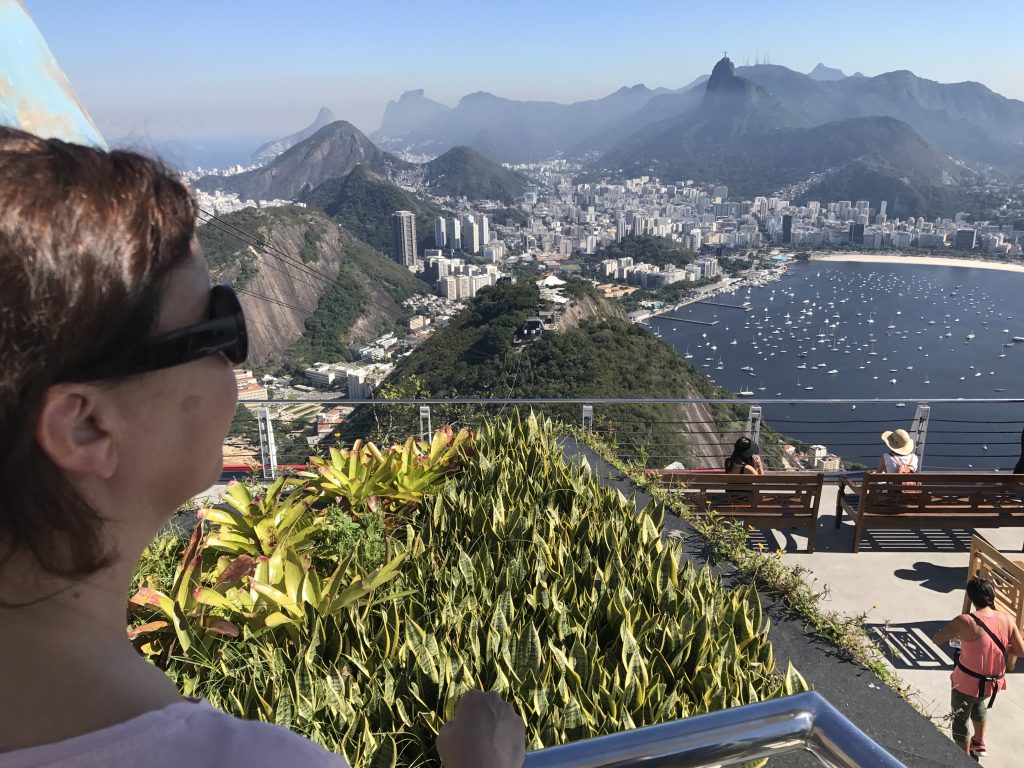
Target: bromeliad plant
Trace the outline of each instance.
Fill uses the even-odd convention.
[[[460,468],[460,462],[466,460],[472,435],[465,429],[455,432],[448,426],[435,433],[431,441],[418,441],[411,437],[403,444],[382,452],[374,444],[357,440],[350,450],[331,448],[328,459],[312,458],[313,471],[299,473],[299,477],[307,480],[310,491],[326,498],[354,517],[358,517],[365,510],[379,507],[392,519],[399,517],[417,507],[445,475]]]
[[[243,627],[253,632],[283,627],[293,639],[308,620],[307,610],[318,616],[330,616],[364,600],[373,591],[395,578],[405,554],[398,554],[370,573],[359,572],[356,549],[341,553],[330,547],[330,534],[335,518],[327,512],[328,507],[342,505],[350,516],[380,507],[394,517],[415,509],[444,476],[465,458],[469,432],[454,433],[449,429],[438,431],[430,442],[412,440],[382,452],[374,444],[357,442],[351,450],[331,449],[330,460],[314,459],[314,472],[301,473],[301,479],[278,478],[261,497],[255,497],[243,483],[231,483],[219,506],[198,511],[200,525],[196,526],[168,594],[146,579],[130,601],[151,619],[129,631],[145,654],[163,659],[176,648],[209,650],[217,635],[238,637]],[[410,533],[405,544],[406,551],[417,546]]]
[[[191,649],[168,660],[167,671],[186,690],[235,715],[279,722],[347,756],[353,765],[437,765],[432,743],[442,723],[452,716],[457,699],[469,688],[497,689],[523,713],[532,749],[806,690],[806,683],[792,667],[778,675],[756,592],[749,586],[727,591],[708,570],[697,570],[681,559],[680,543],[663,540],[660,515],[637,514],[631,501],[598,485],[587,467],[565,465],[552,423],[515,417],[486,424],[472,442],[472,458],[460,459],[461,471],[441,474],[443,485],[421,498],[420,529],[394,544],[404,555],[387,600],[351,604],[327,616],[306,609],[306,622],[288,623],[289,632],[244,630],[238,639],[216,638],[204,656]],[[337,464],[330,476],[305,477],[307,495],[338,502],[351,484]],[[299,538],[302,516],[277,535]],[[346,454],[353,477],[370,476]],[[329,495],[323,483],[337,485]]]

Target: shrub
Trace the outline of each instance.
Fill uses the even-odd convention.
[[[660,515],[636,514],[633,504],[616,491],[600,487],[586,466],[565,464],[551,422],[515,417],[486,423],[458,469],[422,495],[423,507],[405,515],[418,526],[388,540],[400,557],[390,584],[371,577],[353,585],[375,584],[377,591],[333,608],[311,602],[283,628],[246,624],[237,638],[219,636],[164,659],[167,671],[188,694],[204,696],[229,713],[281,723],[348,757],[354,765],[437,765],[433,739],[464,691],[471,688],[499,690],[524,715],[531,749],[752,702],[807,689],[795,670],[778,676],[756,593],[750,586],[727,591],[710,572],[682,562],[679,542],[663,541]],[[333,504],[348,486],[337,461],[329,481],[339,489]],[[323,483],[310,478],[309,492],[319,494]]]

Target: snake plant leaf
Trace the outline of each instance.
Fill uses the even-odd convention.
[[[784,690],[787,695],[808,691],[809,687],[806,681],[794,667],[791,663],[788,663],[784,678]]]

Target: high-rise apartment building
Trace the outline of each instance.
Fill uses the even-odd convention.
[[[396,262],[407,267],[415,266],[417,262],[415,216],[411,211],[397,211],[391,216],[393,258]]]
[[[447,244],[447,233],[446,220],[442,217],[436,217],[434,225],[434,237],[436,249],[444,249]]]
[[[702,246],[702,230],[699,228],[694,228],[690,230],[689,237],[689,243],[688,243],[690,250],[699,253]]]
[[[462,250],[468,253],[474,254],[480,252],[480,234],[478,224],[470,217],[465,217],[462,223]]]
[[[481,215],[479,218],[479,227],[480,245],[483,246],[487,245],[490,241],[489,228],[489,218],[485,215]]]
[[[976,244],[976,229],[966,228],[962,229],[957,229],[954,248],[959,251],[969,251],[974,249]]]
[[[447,234],[447,247],[451,249],[457,250],[461,249],[461,223],[457,217],[453,217],[448,221]]]
[[[632,217],[632,233],[634,237],[638,237],[646,233],[646,222],[643,216],[634,213]]]

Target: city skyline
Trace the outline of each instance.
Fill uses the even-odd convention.
[[[408,90],[423,88],[429,98],[451,106],[466,94],[484,90],[509,99],[569,102],[603,97],[621,87],[637,84],[676,89],[707,73],[726,50],[738,66],[761,58],[806,73],[818,63],[871,76],[902,68],[939,82],[976,81],[1009,98],[1024,99],[1024,85],[1007,65],[1005,52],[981,34],[957,37],[940,5],[909,2],[896,7],[873,1],[860,5],[857,13],[823,14],[808,2],[767,9],[761,4],[740,1],[721,8],[647,0],[632,4],[626,28],[619,8],[525,3],[515,17],[456,1],[431,14],[362,8],[309,1],[285,13],[276,3],[252,2],[242,8],[186,2],[165,6],[110,0],[84,5],[45,0],[25,0],[27,9],[101,131],[109,137],[283,136],[308,124],[323,105],[369,134],[378,128],[386,104]],[[1024,8],[1000,4],[1000,25],[1007,29],[1024,20]],[[946,42],[957,45],[958,56],[948,56]]]

